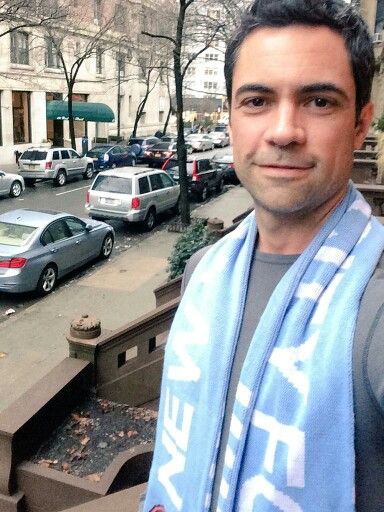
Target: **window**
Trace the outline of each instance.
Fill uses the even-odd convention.
[[[68,150],[61,150],[61,158],[64,159],[68,159],[70,158]]]
[[[108,176],[98,175],[93,185],[92,186],[92,190],[98,190],[96,191],[115,193],[128,194],[132,194],[132,182],[131,178],[127,178],[112,176]]]
[[[125,75],[125,58],[123,55],[119,54],[117,54],[116,59],[116,66],[117,76],[124,77]]]
[[[99,75],[103,74],[103,52],[102,48],[97,48],[96,51],[96,74],[100,74]]]
[[[155,174],[149,176],[151,184],[152,190],[153,191],[159,190],[163,188],[163,183],[161,179],[160,174]]]
[[[13,123],[13,133],[14,143],[22,143],[31,142],[30,115],[30,92],[25,92],[13,91],[12,94]]]
[[[52,161],[53,160],[58,160],[60,159],[60,155],[59,151],[53,151]]]
[[[94,0],[94,17],[95,21],[100,21],[101,15],[101,0]]]
[[[164,121],[164,111],[159,111],[159,123],[163,123]]]
[[[11,40],[11,63],[23,64],[28,65],[29,63],[29,37],[28,33],[19,31],[15,31],[10,34]]]
[[[140,194],[144,194],[150,192],[148,177],[142,177],[140,178],[139,179],[139,188]]]
[[[71,232],[73,236],[83,233],[84,233],[85,229],[85,223],[77,219],[73,218],[67,218],[69,219],[65,219],[65,221]]]
[[[208,53],[206,54],[205,55],[205,60],[218,60],[218,54]]]
[[[53,38],[46,38],[46,46],[45,61],[45,65],[49,68],[59,68],[60,66],[60,60],[58,54],[57,49],[52,39]]]
[[[79,157],[79,156],[76,151],[75,151],[72,149],[67,150],[69,151],[70,158],[74,159],[78,159]]]
[[[127,15],[127,9],[124,5],[120,4],[117,4],[115,8],[115,29],[119,31],[124,31],[126,27]]]
[[[160,177],[162,181],[163,185],[164,188],[168,187],[172,187],[174,184],[170,178],[165,174],[160,174]]]
[[[63,220],[59,220],[52,223],[48,228],[48,230],[50,233],[54,242],[68,238],[72,236],[72,235],[67,225]]]

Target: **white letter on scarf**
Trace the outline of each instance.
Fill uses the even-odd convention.
[[[257,475],[247,480],[242,487],[240,495],[239,508],[242,512],[254,512],[254,502],[257,496],[262,496],[270,503],[274,505],[280,512],[302,512],[301,507],[293,500],[291,498],[275,488],[263,475]]]
[[[296,347],[274,348],[269,360],[269,363],[275,366],[292,386],[302,395],[306,402],[309,389],[309,380],[308,376],[305,372],[298,369],[297,363],[307,361],[312,355],[319,337],[319,331],[315,331],[303,344]]]
[[[182,504],[182,499],[171,481],[171,477],[184,471],[185,463],[185,454],[188,444],[194,408],[186,402],[183,406],[181,419],[179,414],[180,408],[180,400],[175,396],[170,396],[169,389],[166,389],[164,412],[164,428],[161,440],[164,447],[171,456],[170,461],[159,467],[158,474],[158,479],[164,487],[177,510],[181,510]],[[180,428],[176,425],[180,425]]]
[[[272,475],[274,466],[276,448],[278,442],[282,442],[288,446],[287,474],[287,486],[301,488],[305,487],[305,433],[293,426],[280,423],[273,417],[256,410],[253,414],[252,423],[256,428],[259,428],[269,433],[266,451],[264,461],[264,468]]]

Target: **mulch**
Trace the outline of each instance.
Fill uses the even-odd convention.
[[[93,481],[99,481],[103,473],[118,453],[138,445],[148,444],[154,442],[157,416],[157,412],[153,410],[128,406],[107,400],[90,397],[76,407],[61,425],[31,459],[34,463]]]

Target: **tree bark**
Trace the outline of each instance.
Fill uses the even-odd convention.
[[[68,94],[67,98],[68,102],[68,112],[69,130],[70,134],[71,146],[74,150],[76,150],[76,146],[75,131],[74,127],[73,110],[73,99],[72,101],[73,93],[73,86],[68,84]]]

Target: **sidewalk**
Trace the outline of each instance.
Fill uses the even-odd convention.
[[[71,321],[79,315],[87,313],[100,319],[102,327],[108,329],[115,329],[149,311],[155,307],[154,289],[166,281],[167,259],[179,234],[168,232],[165,227],[94,271],[89,271],[85,277],[68,282],[57,291],[2,323],[0,329],[0,410],[8,405],[68,355],[67,341],[65,336],[69,329]],[[250,196],[243,187],[235,187],[194,210],[193,216],[222,218],[226,227],[231,224],[233,218],[247,209],[252,203]]]

